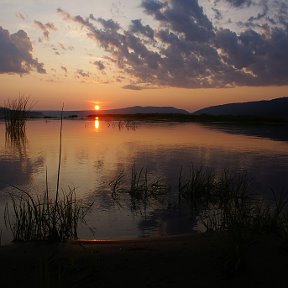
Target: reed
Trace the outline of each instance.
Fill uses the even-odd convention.
[[[53,199],[52,194],[49,190],[48,184],[47,169],[46,172],[46,188],[42,196],[37,195],[32,197],[27,191],[23,190],[18,187],[11,185],[18,193],[9,193],[12,205],[12,214],[10,205],[6,204],[4,215],[6,228],[10,229],[12,233],[14,241],[64,241],[70,239],[77,239],[77,230],[79,221],[83,221],[87,212],[94,203],[86,204],[82,203],[76,196],[75,188],[69,188],[68,192],[62,190],[62,194],[59,193],[60,181],[62,142],[62,132],[63,126],[62,119],[64,105],[62,106],[60,130],[59,158],[55,196]]]
[[[193,208],[195,208],[205,201],[206,204],[208,200],[209,200],[214,188],[215,177],[215,173],[210,169],[206,167],[206,168],[202,166],[198,167],[193,166],[195,165],[190,165],[188,175],[184,176],[183,167],[181,167],[178,179],[178,195],[179,201],[185,201],[190,203]]]
[[[67,192],[62,191],[62,196],[60,200],[56,201],[56,199],[52,200],[46,193],[41,197],[37,196],[33,197],[27,192],[16,187],[14,187],[19,193],[10,194],[12,203],[13,214],[12,218],[9,204],[6,205],[4,215],[6,227],[7,227],[11,230],[13,237],[13,241],[41,241],[45,240],[52,241],[64,241],[70,239],[77,239],[77,229],[79,221],[84,221],[85,215],[90,207],[81,203],[76,197],[75,189],[71,189]]]
[[[128,181],[125,181],[125,175],[123,170],[116,179],[110,182],[111,195],[114,201],[116,201],[121,207],[121,195],[128,195],[131,210],[135,212],[137,211],[141,213],[141,214],[145,213],[148,206],[153,200],[160,201],[161,196],[165,195],[168,190],[168,186],[164,184],[162,180],[159,178],[152,177],[148,172],[148,170],[143,168],[137,169],[134,163],[131,169],[130,177],[129,177]]]
[[[5,130],[6,142],[16,147],[25,147],[26,137],[26,132],[25,125],[28,111],[31,109],[30,98],[23,95],[19,95],[18,98],[12,100],[8,99],[4,105],[4,110]]]
[[[176,207],[181,202],[190,206],[192,214],[196,216],[198,220],[204,227],[206,231],[215,231],[228,232],[235,235],[237,239],[252,237],[257,234],[264,233],[276,233],[288,236],[288,195],[287,191],[283,191],[279,194],[272,190],[273,200],[268,202],[263,200],[260,196],[253,193],[252,182],[246,171],[234,172],[226,168],[222,172],[218,173],[207,167],[190,165],[188,171],[181,168],[178,179],[178,204],[172,202],[172,207]],[[153,203],[153,200],[161,201],[164,195],[167,195],[169,185],[165,183],[159,178],[154,177],[144,168],[137,169],[134,163],[131,169],[130,177],[127,178],[123,170],[110,184],[111,195],[113,200],[122,206],[123,200],[123,195],[129,196],[129,202],[132,211],[146,211],[149,204]]]
[[[268,202],[259,197],[251,193],[250,180],[245,172],[239,174],[224,170],[220,177],[216,179],[212,188],[212,193],[209,194],[210,199],[207,203],[208,205],[204,208],[200,214],[200,219],[207,231],[218,231],[226,233],[230,239],[225,256],[225,268],[229,276],[238,274],[245,268],[245,264],[248,248],[259,236],[266,234],[273,234],[287,239],[288,223],[288,195],[287,191],[277,193],[272,190],[273,200]]]
[[[4,117],[7,128],[8,126],[10,129],[23,130],[25,126],[25,122],[27,118],[28,111],[31,109],[31,105],[29,97],[23,95],[19,95],[18,97],[12,100],[8,99],[4,105]]]

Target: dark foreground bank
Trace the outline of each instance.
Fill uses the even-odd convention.
[[[288,245],[284,241],[274,237],[266,236],[250,243],[245,243],[244,247],[236,247],[228,236],[222,233],[206,233],[193,235],[172,237],[152,240],[89,243],[81,242],[56,244],[42,243],[30,243],[16,244],[0,247],[0,274],[3,287],[123,287],[279,287],[288,287]]]

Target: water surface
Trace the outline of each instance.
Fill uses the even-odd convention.
[[[247,171],[252,178],[254,190],[268,198],[272,188],[280,190],[288,187],[288,134],[286,126],[259,126],[205,125],[193,123],[143,123],[106,122],[96,118],[95,121],[77,120],[64,120],[63,125],[61,172],[60,185],[62,189],[76,188],[77,197],[95,202],[87,217],[87,225],[82,225],[79,230],[79,238],[121,239],[145,237],[191,232],[197,229],[195,216],[184,209],[175,206],[172,200],[152,204],[145,210],[132,210],[128,199],[124,199],[120,204],[113,201],[109,184],[121,173],[125,175],[123,181],[128,179],[133,165],[139,170],[143,168],[147,169],[149,177],[158,178],[169,186],[169,196],[177,195],[178,178],[181,167],[185,170],[191,165],[209,167],[220,173],[225,168],[235,171]],[[56,185],[59,151],[59,138],[60,120],[36,120],[27,122],[25,136],[15,140],[5,134],[5,125],[0,121],[0,189],[1,215],[8,200],[7,192],[12,191],[11,184],[31,193],[42,193],[45,189],[45,174],[47,170],[50,191],[55,191]],[[2,230],[2,241],[10,241],[3,220],[1,216],[0,223]]]

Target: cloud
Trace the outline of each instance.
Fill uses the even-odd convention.
[[[126,75],[130,75],[131,81],[130,85],[123,86],[126,89],[138,89],[142,86],[159,87],[168,86],[172,87],[197,88],[272,85],[288,85],[288,75],[288,33],[278,17],[277,23],[273,25],[268,21],[261,25],[256,21],[267,21],[268,12],[265,8],[268,0],[260,0],[263,10],[250,21],[242,32],[216,27],[204,12],[197,0],[143,0],[141,6],[145,12],[154,18],[153,27],[143,24],[140,19],[132,20],[127,29],[121,27],[111,19],[105,20],[90,16],[85,18],[79,15],[73,16],[62,10],[61,14],[65,20],[74,21],[87,31],[87,36],[95,41],[108,53],[115,63]],[[249,1],[228,1],[238,9],[243,9],[256,3]],[[279,11],[279,0],[273,9]],[[132,83],[144,83],[140,86]],[[224,16],[219,14],[218,19]],[[286,20],[282,17],[282,22]]]
[[[54,24],[49,22],[45,24],[42,23],[42,22],[35,20],[34,21],[34,22],[39,29],[40,27],[40,29],[43,33],[44,38],[47,40],[49,40],[50,32],[53,31],[57,31],[57,29]]]
[[[58,46],[62,49],[61,50],[65,51],[70,50],[68,51],[73,51],[74,49],[74,47],[73,46],[69,46],[67,47],[62,44],[63,43],[58,42]]]
[[[165,24],[170,26],[169,28],[176,32],[184,34],[185,39],[192,41],[208,41],[213,35],[213,28],[212,24],[208,18],[203,12],[203,8],[199,5],[197,0],[171,0],[168,2],[164,1],[162,2],[154,0],[142,0],[142,6],[146,13],[151,15],[162,24]]]
[[[249,29],[249,28],[260,31],[264,29],[265,30],[272,27],[279,27],[287,29],[288,27],[288,4],[286,0],[214,0],[212,5],[215,7],[211,8],[216,13],[215,18],[218,17],[224,18],[222,14],[228,13],[228,15],[232,15],[241,14],[241,19],[239,22],[239,16],[234,24],[239,25],[240,28]],[[226,10],[222,7],[226,7],[224,3],[230,3],[230,7]],[[233,23],[233,17],[228,18],[228,22]],[[225,19],[223,19],[222,25],[226,21],[227,24],[227,14]]]
[[[67,12],[60,8],[58,8],[57,11],[58,15],[59,14],[66,20],[72,19],[71,15]]]
[[[65,73],[66,75],[68,71],[68,70],[65,66],[61,66],[61,68]]]
[[[16,17],[24,21],[25,19],[26,21],[26,18],[22,13],[18,12],[17,14],[16,12]]]
[[[131,23],[130,28],[130,32],[134,33],[138,33],[143,35],[151,39],[155,38],[154,37],[154,32],[152,28],[148,25],[143,25],[140,19],[135,19],[137,20],[132,20]]]
[[[88,72],[86,72],[81,69],[77,69],[76,74],[76,78],[88,78],[90,77],[90,73]]]
[[[223,30],[218,32],[216,41],[219,48],[223,49],[224,58],[228,65],[233,65],[239,70],[245,70],[252,74],[247,84],[262,85],[288,85],[288,72],[287,68],[288,62],[288,57],[287,53],[288,49],[288,32],[282,29],[273,29],[269,37],[264,37],[252,30],[248,30],[238,35],[228,30]]]
[[[104,29],[114,31],[116,31],[120,29],[120,25],[112,20],[113,19],[104,20],[106,19],[100,18],[97,19],[93,18],[100,23],[101,23],[104,28]]]
[[[100,71],[105,70],[106,67],[105,66],[102,61],[94,61],[93,63]]]
[[[144,0],[146,1],[142,1],[142,6],[145,10],[147,14],[152,15],[158,20],[163,20],[165,19],[162,14],[160,10],[167,6],[167,4],[157,0]]]
[[[252,3],[252,0],[225,0],[228,2],[232,5],[236,7],[240,7],[247,6],[249,7]]]
[[[4,29],[0,25],[0,73],[14,73],[22,75],[23,74],[29,73],[35,69],[38,73],[46,73],[43,63],[38,62],[38,58],[34,59],[32,54],[33,48],[30,39],[25,31],[21,30],[13,34],[10,34],[9,31]]]
[[[123,89],[132,90],[139,91],[145,89],[143,87],[133,84],[128,84],[130,85],[126,85],[122,87]]]

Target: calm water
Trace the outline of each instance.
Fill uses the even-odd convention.
[[[175,194],[180,168],[188,169],[190,165],[203,165],[214,169],[219,172],[226,168],[236,171],[247,171],[251,177],[254,190],[269,198],[271,187],[278,190],[288,189],[288,127],[237,127],[226,125],[206,125],[191,123],[137,123],[128,127],[115,122],[99,121],[69,120],[63,122],[63,139],[61,174],[61,188],[65,190],[76,187],[77,197],[96,202],[87,216],[87,224],[80,227],[79,238],[123,239],[175,234],[196,231],[195,219],[187,209],[175,207],[172,200]],[[0,121],[0,229],[2,229],[2,243],[11,240],[5,228],[2,217],[4,207],[8,200],[7,192],[12,191],[11,184],[28,191],[42,193],[45,188],[45,172],[47,168],[50,191],[55,190],[56,184],[59,147],[59,132],[60,122],[55,120],[37,120],[26,122],[26,137],[13,142],[9,137],[5,137],[5,125]],[[169,200],[152,203],[146,210],[140,209],[133,210],[128,198],[122,198],[119,204],[112,200],[109,183],[122,172],[125,176],[122,180],[128,179],[133,165],[138,169],[147,168],[149,179],[157,177],[169,185]]]

